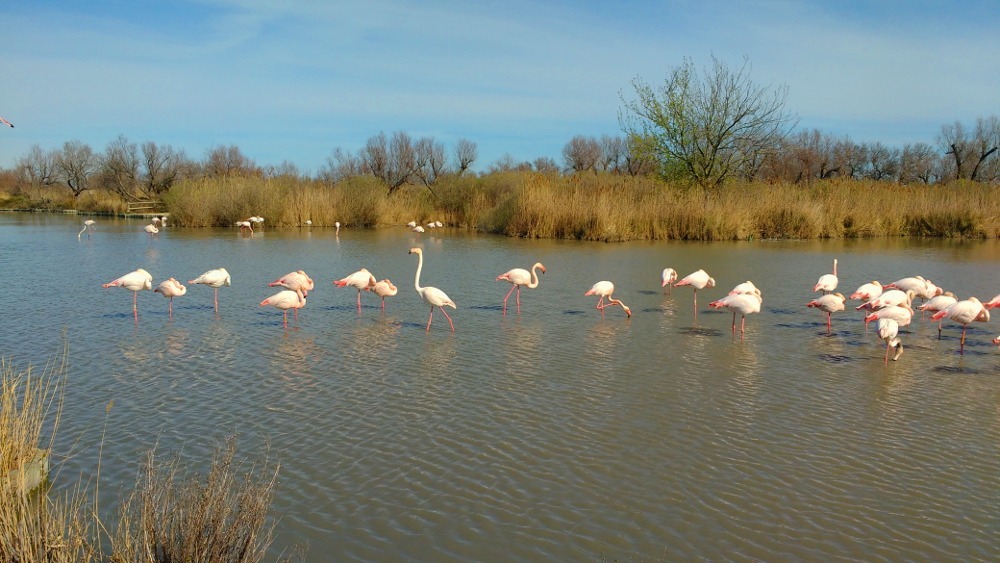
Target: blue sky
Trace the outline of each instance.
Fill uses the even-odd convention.
[[[657,85],[687,56],[699,67],[709,66],[712,55],[733,67],[749,57],[755,83],[788,87],[787,109],[800,116],[799,127],[894,145],[920,141],[932,143],[942,124],[1000,114],[1000,10],[995,0],[943,1],[688,1],[391,1],[347,2],[312,0],[91,1],[13,0],[0,4],[0,113],[17,127],[0,129],[0,167],[9,168],[35,144],[47,150],[78,139],[100,152],[121,133],[133,142],[168,144],[197,160],[217,145],[236,145],[260,166],[292,162],[304,173],[315,174],[336,147],[355,153],[370,136],[402,130],[415,138],[430,136],[450,150],[462,137],[478,144],[477,171],[508,154],[518,161],[550,156],[562,165],[561,149],[574,135],[621,135],[618,113],[635,77]]]

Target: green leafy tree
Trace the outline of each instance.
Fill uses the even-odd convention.
[[[672,175],[679,164],[692,182],[707,188],[717,187],[728,179],[758,166],[762,156],[778,149],[781,141],[795,124],[796,118],[784,110],[788,87],[773,89],[755,84],[750,78],[750,65],[747,59],[735,70],[713,57],[713,66],[700,74],[690,59],[673,69],[663,85],[657,88],[637,78],[632,82],[636,96],[631,99],[622,98],[624,106],[618,117],[627,136],[645,143],[641,152],[656,159],[663,175]]]

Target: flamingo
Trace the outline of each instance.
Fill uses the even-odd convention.
[[[959,301],[947,308],[934,314],[931,318],[933,320],[939,320],[946,317],[963,325],[963,329],[960,344],[960,353],[964,353],[964,343],[968,324],[975,321],[982,322],[988,322],[990,318],[989,310],[975,297],[971,297],[967,299]]]
[[[448,320],[453,333],[455,329],[451,319],[444,308],[444,306],[449,306],[457,310],[455,302],[448,297],[444,292],[437,288],[433,287],[421,287],[419,282],[423,261],[422,249],[415,247],[409,250],[409,254],[417,254],[418,258],[418,264],[415,277],[415,288],[421,299],[431,307],[429,318],[426,330],[429,331],[431,324],[433,315],[434,307],[438,307]]]
[[[956,296],[951,292],[945,292],[942,294],[934,297],[924,303],[918,307],[922,312],[922,315],[925,312],[936,313],[949,307],[957,302]],[[939,340],[941,337],[943,319],[940,319],[938,328],[939,332]],[[986,307],[989,308],[987,303]]]
[[[144,231],[148,234],[150,238],[159,232],[159,229],[153,224],[149,224],[144,227]]]
[[[943,293],[943,289],[939,288],[930,281],[920,276],[915,276],[901,279],[886,285],[883,289],[898,289],[904,292],[913,291],[916,296],[926,300],[934,297]]]
[[[419,233],[423,233],[426,231],[425,230],[422,226],[418,225],[412,228],[412,232]]]
[[[897,289],[890,289],[885,291],[879,296],[857,307],[856,310],[868,309],[873,310],[877,310],[881,308],[905,304],[910,305],[916,294],[912,290],[904,291]]]
[[[885,288],[877,280],[860,285],[857,289],[850,297],[851,300],[859,299],[866,303],[881,296]]]
[[[909,304],[902,304],[898,305],[894,305],[881,308],[873,312],[865,317],[866,324],[874,320],[891,319],[897,323],[899,327],[907,326],[911,323],[913,311]]]
[[[367,291],[371,291],[381,298],[381,305],[382,311],[384,311],[385,305],[385,297],[396,296],[398,289],[389,279],[384,279],[377,282],[372,286],[364,288]]]
[[[416,221],[410,221],[405,225],[408,227],[412,229],[413,228],[417,226],[417,225]]]
[[[837,276],[837,266],[838,262],[836,258],[833,261],[833,272],[830,274],[825,274],[820,277],[814,287],[813,291],[823,291],[825,294],[833,292],[837,287],[839,280]]]
[[[264,218],[259,216],[253,216],[248,219],[251,223],[252,223],[258,226],[258,228],[261,228],[260,224],[264,222]]]
[[[762,292],[749,280],[739,284],[732,289],[729,293],[729,295],[751,294],[760,297]]]
[[[709,306],[715,308],[725,308],[733,313],[732,328],[733,334],[735,334],[736,326],[735,318],[737,313],[741,314],[741,340],[745,332],[745,319],[746,315],[760,312],[762,303],[762,298],[758,290],[756,293],[752,292],[740,293],[731,293],[720,299],[711,302]]]
[[[506,295],[503,301],[503,313],[506,314],[507,302],[511,293],[516,289],[517,291],[516,301],[518,313],[520,312],[520,290],[521,286],[525,286],[531,289],[537,288],[539,284],[539,280],[537,270],[541,270],[542,274],[546,272],[544,265],[540,263],[535,263],[532,267],[530,272],[521,268],[515,268],[497,276],[496,281],[507,281],[513,285]]]
[[[339,232],[341,225],[342,224],[338,221],[336,221],[335,224],[335,236],[339,236]]]
[[[889,318],[884,318],[878,320],[878,333],[880,338],[886,342],[886,349],[884,359],[884,365],[888,363],[889,348],[895,348],[896,351],[892,359],[896,362],[903,352],[903,348],[901,341],[898,337],[899,324],[894,320]]]
[[[668,267],[663,270],[661,274],[661,287],[667,288],[667,289],[671,294],[673,285],[678,279],[678,274],[676,270],[672,268]]]
[[[161,282],[154,292],[160,293],[169,299],[168,306],[168,316],[172,318],[172,301],[174,297],[185,295],[187,290],[185,286],[172,277],[162,282]]]
[[[989,301],[983,304],[987,309],[991,309],[995,308],[1000,307],[1000,293],[994,297]]]
[[[136,320],[138,316],[137,311],[137,295],[139,291],[152,289],[152,277],[150,273],[140,267],[139,269],[124,275],[113,281],[101,285],[105,288],[114,287],[121,287],[133,292],[133,313]]]
[[[435,227],[440,228],[444,226],[444,224],[440,221],[435,221]]]
[[[614,284],[609,281],[599,281],[592,286],[584,295],[589,296],[595,295],[599,296],[599,300],[595,308],[601,311],[603,319],[604,315],[604,309],[608,307],[617,305],[622,307],[628,317],[632,316],[630,308],[620,301],[611,297],[614,291]],[[604,298],[608,298],[608,304],[604,303]]]
[[[220,268],[207,271],[193,280],[188,281],[189,284],[199,284],[206,285],[214,289],[214,308],[216,313],[218,313],[218,288],[231,285],[231,276],[225,268]]]
[[[152,224],[158,227],[160,226],[161,220],[159,216],[154,216],[151,220]]]
[[[675,287],[684,286],[690,286],[694,288],[694,306],[695,316],[697,316],[697,290],[707,288],[711,288],[715,287],[715,280],[708,275],[703,269],[700,269],[688,275],[675,284]]]
[[[250,220],[245,220],[241,221],[237,221],[234,225],[239,227],[240,234],[245,230],[249,231],[251,238],[254,234],[254,231],[252,223]]]
[[[287,310],[292,309],[295,313],[297,319],[297,310],[305,306],[306,302],[306,297],[301,290],[293,290],[285,289],[263,300],[260,304],[261,307],[269,305],[283,311],[283,326],[287,328]]]
[[[333,281],[333,284],[338,287],[342,287],[349,286],[357,289],[357,301],[358,313],[361,314],[361,291],[372,287],[377,283],[375,278],[366,268],[361,268],[360,270],[342,279]]]
[[[827,313],[828,317],[828,334],[832,331],[832,313],[845,310],[845,297],[839,293],[827,293],[809,302],[806,306],[812,308],[817,308]]]
[[[1000,346],[1000,335],[992,340],[993,344]]]
[[[267,285],[270,287],[281,286],[293,291],[297,290],[301,290],[304,296],[308,296],[308,292],[314,289],[314,282],[302,269],[288,273]]]
[[[94,226],[97,221],[90,219],[83,221],[83,227],[78,234],[78,239],[80,239],[82,234],[86,231],[88,231],[88,238],[91,238],[91,233],[96,231]]]

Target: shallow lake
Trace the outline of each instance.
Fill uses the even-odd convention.
[[[99,218],[94,235],[76,238],[83,216],[0,213],[1,354],[19,366],[42,366],[69,346],[65,405],[56,445],[57,487],[94,477],[100,456],[100,505],[111,515],[121,488],[131,486],[145,450],[179,453],[195,467],[209,458],[220,438],[237,431],[242,455],[281,461],[273,512],[280,517],[273,550],[304,543],[309,561],[343,560],[830,560],[997,560],[1000,556],[1000,351],[990,341],[1000,333],[1000,321],[970,325],[964,353],[959,353],[960,326],[946,323],[940,340],[936,324],[918,317],[901,334],[906,353],[884,366],[884,345],[853,308],[835,315],[828,335],[823,312],[805,308],[818,277],[838,258],[839,290],[847,296],[864,282],[922,275],[962,297],[990,298],[1000,292],[1000,243],[993,241],[911,240],[604,243],[507,239],[446,228],[418,235],[403,227],[372,230],[268,229],[249,239],[235,230],[167,227],[151,239],[138,219]],[[130,291],[100,286],[141,266],[158,282],[171,276],[185,282],[214,267],[228,268],[233,282],[219,291],[219,313],[213,311],[211,288],[191,285],[168,317],[166,298],[148,291],[138,294],[138,320],[133,320]],[[281,311],[257,305],[277,290],[266,283],[301,268],[317,282],[298,318],[283,328]],[[708,303],[747,279],[763,290],[763,312],[748,317],[745,339],[731,333],[731,313],[709,309]],[[424,248],[423,285],[440,287],[456,301],[454,334],[440,312],[425,332],[428,310],[412,288],[417,259],[407,249]],[[539,261],[547,268],[537,289],[522,291],[521,311],[500,309],[509,285],[494,280],[499,273]],[[355,290],[330,283],[362,267],[400,287],[381,312],[376,296],[365,292],[359,315]],[[660,289],[660,271],[670,265],[683,275],[704,267],[719,285],[699,292],[697,314],[691,288]],[[584,292],[598,280],[611,280],[633,316],[614,306],[601,314]]]

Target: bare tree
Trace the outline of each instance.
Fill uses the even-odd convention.
[[[173,184],[181,178],[181,163],[183,158],[181,153],[175,153],[170,145],[161,146],[151,141],[142,144],[142,164],[144,180],[144,190],[148,196],[156,197],[168,191]]]
[[[646,142],[635,135],[629,135],[625,140],[624,168],[625,172],[632,176],[643,176],[651,174],[656,171],[657,161],[649,152],[650,143]]]
[[[660,160],[661,166],[669,166],[674,161],[681,163],[692,181],[704,187],[718,187],[763,151],[773,151],[794,124],[796,118],[784,110],[788,87],[782,87],[772,91],[749,80],[750,65],[747,59],[734,71],[713,56],[713,68],[701,76],[689,59],[673,70],[663,86],[655,89],[638,78],[632,82],[637,98],[623,101],[625,106],[619,117],[625,132],[649,143],[648,152]]]
[[[64,144],[61,152],[55,157],[54,164],[60,178],[69,187],[75,198],[85,191],[90,188],[90,180],[98,170],[99,158],[93,151],[90,146],[78,141],[69,141]]]
[[[489,173],[497,173],[517,171],[530,171],[532,167],[531,163],[522,161],[520,162],[516,160],[513,156],[506,152],[502,157],[489,166]]]
[[[538,157],[533,162],[533,167],[537,172],[549,174],[554,173],[559,173],[560,169],[556,161],[549,157]]]
[[[209,177],[220,178],[251,176],[259,172],[254,161],[244,155],[236,145],[225,146],[220,145],[208,151],[204,165],[205,175]]]
[[[414,146],[415,164],[413,174],[434,194],[431,188],[444,171],[446,164],[445,149],[443,143],[436,143],[431,137],[425,137],[418,140]]]
[[[937,181],[939,172],[938,156],[934,148],[926,143],[916,143],[914,144],[907,144],[903,147],[900,158],[900,181],[904,183],[920,183],[929,184]]]
[[[331,183],[336,183],[352,177],[360,176],[368,172],[363,158],[364,152],[359,156],[347,152],[338,147],[331,154],[327,159],[326,165],[321,168],[318,174],[318,179]]]
[[[619,136],[602,135],[600,142],[601,155],[599,163],[599,167],[604,171],[615,173],[620,173],[626,151],[626,144],[624,139]]]
[[[139,176],[140,160],[138,154],[138,149],[135,143],[130,143],[124,135],[120,135],[107,145],[101,164],[100,176],[102,185],[106,188],[115,193],[125,201],[136,200],[136,189],[139,183]]]
[[[988,118],[978,118],[974,129],[970,134],[961,122],[957,121],[953,124],[943,125],[937,139],[938,144],[946,155],[951,155],[956,179],[966,178],[975,181],[979,180],[979,175],[987,161],[997,153],[1000,142],[1000,121],[995,115]]]
[[[37,143],[30,148],[28,154],[18,159],[16,166],[19,184],[39,190],[43,186],[50,185],[56,182],[56,170],[55,165],[56,151],[44,151]]]
[[[866,145],[866,176],[877,181],[884,181],[893,180],[897,178],[899,167],[899,150],[894,148],[887,147],[880,142],[877,142]]]
[[[563,157],[567,169],[574,172],[582,172],[591,170],[596,173],[598,163],[601,159],[602,153],[600,144],[595,138],[578,135],[572,138],[563,148]]]
[[[458,166],[458,175],[464,174],[478,157],[478,150],[476,144],[466,139],[460,139],[457,143],[455,149],[455,155]]]
[[[407,133],[398,130],[389,141],[383,132],[370,138],[362,152],[362,159],[367,170],[382,181],[388,188],[390,194],[394,192],[407,182],[413,174],[417,164],[416,153],[411,139]]]

